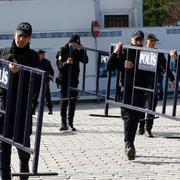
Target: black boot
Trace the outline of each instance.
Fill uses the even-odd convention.
[[[50,116],[52,113],[52,106],[49,106],[48,109],[49,110],[48,113]]]
[[[131,143],[127,143],[126,141],[125,146],[125,153],[129,161],[130,160],[134,160],[135,158],[136,153],[134,145]]]
[[[150,129],[146,129],[146,133],[147,137],[152,138],[154,137]]]
[[[73,120],[74,118],[73,117],[69,117],[68,119],[68,123],[71,130],[72,131],[76,131],[76,129],[73,125]]]
[[[51,115],[52,113],[53,115],[52,110],[49,110],[48,114]]]
[[[62,124],[60,130],[60,131],[64,131],[68,130],[66,119],[67,118],[62,117],[61,122],[62,120]]]
[[[143,135],[145,132],[144,128],[145,124],[145,120],[144,122],[143,120],[139,122],[139,126],[138,133],[139,135]]]

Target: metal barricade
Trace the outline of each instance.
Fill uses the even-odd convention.
[[[103,51],[98,50],[90,48],[78,46],[75,46],[76,48],[86,50],[84,51],[86,54],[86,51],[94,52],[96,55],[96,80],[95,91],[92,91],[86,90],[86,74],[87,64],[85,62],[83,63],[82,72],[82,86],[78,88],[71,87],[71,79],[72,65],[68,65],[68,93],[68,97],[63,99],[60,99],[60,101],[65,100],[69,100],[70,96],[69,98],[70,91],[77,91],[87,93],[87,94],[96,96],[97,98],[101,97],[105,98],[105,95],[99,93],[99,66],[101,61],[101,57],[104,56],[109,56],[109,52]],[[70,50],[69,53],[69,57],[71,57],[72,50]],[[71,99],[73,99],[72,97]],[[84,59],[85,61],[85,58]]]
[[[99,82],[100,76],[99,78],[100,66],[102,56],[107,57],[109,56],[109,52],[95,49],[85,47],[74,45],[73,46],[79,49],[83,49],[86,54],[86,50],[87,51],[95,53],[96,67],[96,79],[95,92],[93,91],[86,90],[86,84],[85,86],[86,80],[86,66],[87,66],[85,62],[83,63],[82,84],[82,88],[77,88],[71,87],[71,77],[72,65],[69,65],[68,74],[68,93],[67,91],[68,97],[64,99],[60,99],[60,101],[63,100],[69,100],[69,101],[75,97],[70,97],[70,92],[72,91],[76,91],[85,93],[89,95],[92,95],[97,97],[97,102],[99,102],[99,98],[103,98],[103,100],[104,100],[106,96],[105,94],[101,94],[99,90]],[[95,116],[102,117],[106,116],[107,117],[119,117],[121,116],[110,115],[92,114],[89,115],[91,116]],[[72,50],[70,50],[69,55],[71,58],[71,54]],[[85,58],[84,59],[85,61]]]
[[[41,134],[43,120],[44,102],[45,84],[47,80],[47,76],[45,71],[17,64],[13,65],[19,69],[19,73],[14,74],[8,69],[9,61],[4,60],[0,59],[0,72],[1,76],[0,85],[1,91],[6,94],[6,101],[4,109],[1,108],[0,112],[3,117],[1,120],[4,124],[0,134],[0,140],[19,149],[20,150],[25,152],[33,156],[32,161],[32,172],[13,173],[12,176],[25,176],[23,175],[32,176],[44,176],[57,175],[57,173],[48,172],[46,173],[39,173],[38,168],[40,148]],[[34,148],[29,147],[28,137],[32,132],[32,100],[34,89],[39,85],[40,87],[39,100],[39,104],[38,113],[35,125],[35,130],[33,133],[35,134],[34,141]],[[22,122],[20,119],[23,112],[25,116],[23,128],[24,132],[20,135],[20,131],[22,131]],[[25,97],[27,101],[25,105],[27,108],[22,107],[22,103]],[[18,83],[17,86],[17,94],[14,94],[15,90],[14,88],[14,83]],[[16,108],[13,111],[15,116],[13,118],[11,117],[12,111],[12,106]],[[12,97],[16,96],[16,102],[12,102]],[[23,95],[25,89],[27,90],[26,95]],[[29,85],[25,87],[25,83],[29,83]],[[36,80],[39,79],[37,84]],[[21,140],[19,140],[20,136],[21,136]],[[16,82],[13,81],[16,79]],[[14,105],[12,104],[17,103]]]
[[[123,102],[125,101],[119,102],[117,100],[117,92],[115,93],[115,97],[111,97],[110,95],[111,75],[111,71],[108,72],[107,85],[106,97],[105,104],[105,116],[108,116],[109,107],[110,103],[117,106],[139,111],[141,112],[164,117],[178,121],[180,121],[180,117],[177,117],[176,114],[177,103],[179,87],[179,83],[180,75],[179,77],[180,71],[180,55],[178,55],[176,67],[175,84],[173,99],[173,106],[171,114],[167,114],[166,112],[167,102],[167,98],[168,84],[169,80],[168,79],[169,73],[168,69],[170,65],[170,62],[171,58],[169,54],[171,52],[167,50],[157,49],[138,47],[133,46],[123,45],[123,49],[126,49],[126,57],[128,60],[128,54],[129,50],[133,50],[132,49],[136,51],[136,55],[135,60],[133,82],[132,92],[131,103],[129,104]],[[154,100],[156,95],[157,87],[157,79],[158,67],[157,69],[158,61],[158,57],[159,53],[167,54],[168,56],[166,66],[164,90],[162,108],[161,112],[157,112],[155,109],[151,108],[134,106],[133,104],[134,98],[134,91],[136,90],[149,93],[152,93],[152,104],[154,104]],[[135,79],[137,72],[140,69],[145,71],[149,71],[153,72],[154,74],[154,84],[153,88],[148,88],[140,87],[135,85]],[[143,52],[145,55],[150,53],[155,56],[156,56],[156,65],[154,70],[152,71],[151,68],[151,63],[148,67],[148,63],[147,65],[144,69],[139,66],[143,66],[146,64],[140,64],[140,56],[143,56]],[[128,83],[128,79],[126,77],[126,72],[125,70],[124,86],[123,87],[125,92],[126,90],[126,84]],[[116,84],[116,90],[119,85],[119,72],[118,72]],[[111,53],[113,49],[113,47],[116,45],[112,43],[111,48]]]
[[[175,84],[173,100],[173,106],[172,115],[170,115],[166,114],[167,95],[168,87],[168,69],[170,65],[170,62],[171,58],[169,54],[170,50],[154,49],[146,48],[142,47],[138,47],[126,45],[125,44],[122,48],[127,50],[127,56],[129,50],[132,49],[136,50],[136,57],[134,80],[135,81],[136,71],[137,73],[139,61],[138,51],[146,54],[147,53],[153,54],[157,59],[159,53],[166,54],[168,54],[168,58],[167,58],[165,78],[163,102],[162,108],[162,112],[158,112],[153,109],[153,105],[150,110],[145,107],[143,108],[134,106],[132,102],[131,104],[127,104],[118,101],[118,97],[119,77],[119,70],[117,70],[116,75],[115,95],[114,97],[110,95],[111,83],[111,78],[112,72],[110,71],[107,72],[107,81],[106,94],[100,94],[99,91],[99,67],[101,60],[101,56],[109,56],[110,53],[106,51],[102,51],[85,47],[77,46],[76,47],[80,49],[83,49],[87,51],[91,51],[97,53],[96,66],[97,67],[96,72],[96,92],[88,91],[85,89],[86,65],[84,62],[83,69],[82,80],[83,78],[82,88],[76,88],[70,87],[69,83],[68,93],[71,91],[77,91],[86,92],[87,94],[94,95],[98,97],[106,98],[105,99],[105,105],[104,114],[90,114],[91,116],[108,117],[121,117],[119,116],[109,115],[109,105],[112,104],[119,107],[124,107],[135,110],[145,113],[161,116],[179,121],[179,119],[176,115],[177,100],[178,98],[179,78],[180,70],[179,65],[180,67],[179,57],[179,55],[177,59]],[[151,68],[151,70],[154,74],[154,83],[153,88],[148,88],[140,87],[136,86],[134,81],[133,84],[132,99],[131,101],[133,102],[134,94],[134,90],[144,91],[148,93],[152,93],[152,104],[154,104],[155,96],[155,94],[157,90],[157,70],[158,72],[157,63],[153,71]],[[69,65],[68,77],[69,75],[69,80],[70,82],[71,72],[71,68]],[[113,52],[113,48],[116,44],[111,44],[111,53]],[[70,99],[69,95],[65,100],[70,100]],[[147,68],[146,71],[150,71]],[[124,85],[123,89],[126,86]]]

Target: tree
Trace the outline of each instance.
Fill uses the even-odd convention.
[[[175,0],[171,1],[171,2],[168,8],[167,18],[166,19],[165,24],[170,25],[176,25],[177,22],[180,22],[180,0]]]
[[[175,25],[176,22],[180,20],[180,0],[144,0],[143,6],[144,20],[144,26],[163,26],[167,25],[167,26],[171,25]]]

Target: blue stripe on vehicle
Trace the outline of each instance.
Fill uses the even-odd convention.
[[[91,32],[49,32],[47,33],[33,33],[32,36],[33,39],[39,39],[56,38],[68,38],[75,34],[79,35],[81,37],[92,37],[92,36]],[[122,36],[122,31],[113,31],[105,32],[107,31],[103,31],[100,33],[100,37],[115,37]],[[0,34],[0,40],[9,40],[13,39],[13,34]]]

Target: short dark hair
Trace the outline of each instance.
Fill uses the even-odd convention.
[[[80,36],[76,34],[77,35],[74,35],[70,38],[69,43],[77,42],[78,39],[80,42]]]

